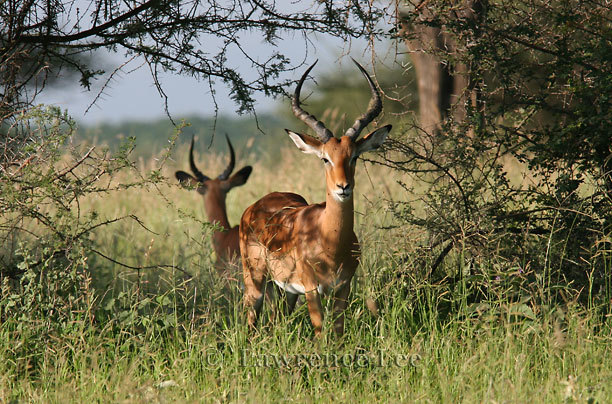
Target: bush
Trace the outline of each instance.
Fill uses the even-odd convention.
[[[71,136],[76,128],[73,120],[56,108],[41,106],[30,110],[18,117],[10,127],[3,128],[4,146],[0,176],[0,226],[2,241],[0,276],[1,280],[0,317],[2,322],[10,320],[21,326],[41,325],[44,332],[60,329],[76,318],[88,319],[93,298],[88,273],[88,257],[92,252],[92,231],[121,218],[101,220],[95,212],[82,208],[81,203],[84,198],[93,194],[104,194],[114,189],[140,185],[143,181],[126,184],[113,184],[112,177],[120,170],[133,168],[127,157],[132,147],[128,142],[115,155],[92,147],[85,149],[71,143]]]
[[[450,45],[426,49],[448,67],[463,65],[469,84],[461,98],[466,103],[452,107],[466,109],[465,119],[457,119],[457,114],[450,113],[439,131],[433,134],[407,128],[394,145],[401,157],[389,159],[388,163],[399,170],[414,173],[425,188],[409,189],[427,208],[415,211],[410,204],[397,204],[394,211],[402,222],[424,227],[432,235],[427,246],[438,251],[431,257],[433,269],[454,246],[473,263],[470,270],[472,276],[495,269],[534,271],[533,282],[543,282],[552,296],[560,297],[553,286],[573,287],[584,301],[594,302],[591,298],[595,295],[608,306],[612,296],[610,262],[611,206],[611,137],[612,47],[609,34],[609,6],[596,3],[549,1],[504,1],[492,2],[466,1],[459,4],[435,1],[418,8],[405,10],[404,18],[410,23],[439,29]]]

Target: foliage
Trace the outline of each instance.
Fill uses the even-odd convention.
[[[380,165],[363,161],[355,191],[355,227],[363,252],[347,312],[345,336],[338,342],[327,328],[321,341],[312,342],[313,331],[303,304],[289,317],[267,315],[257,333],[249,333],[242,310],[239,272],[223,280],[213,269],[208,226],[197,194],[166,181],[178,167],[165,167],[171,149],[141,165],[152,168],[148,175],[133,168],[131,140],[113,154],[98,147],[74,145],[74,122],[55,109],[35,108],[23,114],[16,109],[3,121],[0,163],[0,233],[2,237],[0,315],[0,396],[15,401],[247,401],[382,400],[413,401],[423,397],[433,401],[610,402],[610,354],[612,282],[607,168],[609,105],[609,40],[603,6],[564,8],[565,3],[488,1],[481,20],[463,20],[454,3],[432,1],[431,19],[418,22],[437,26],[456,39],[453,49],[435,48],[445,62],[468,65],[473,87],[465,121],[451,114],[439,132],[431,135],[404,121],[398,126]],[[313,203],[324,199],[324,179],[319,162],[282,147],[273,165],[257,159],[250,181],[227,197],[230,222],[235,224],[245,208],[268,191],[297,191]],[[123,15],[127,24],[94,26],[98,39],[129,42],[143,36],[130,17],[151,6],[142,16],[166,15],[148,1]],[[226,158],[208,154],[202,160],[205,172],[218,172]],[[107,2],[95,8],[114,22],[118,11]],[[334,99],[330,90],[319,104],[324,116],[327,102],[334,104],[355,95]],[[322,361],[332,355],[349,358],[346,364]],[[372,298],[378,303],[378,316],[365,309]],[[335,125],[344,126],[342,119],[328,112]],[[104,32],[106,28],[135,30],[128,32]],[[376,360],[382,352],[389,361]]]
[[[75,124],[67,115],[54,108],[36,107],[18,117],[17,124],[4,132],[4,163],[0,169],[0,228],[2,240],[0,277],[2,292],[0,300],[0,318],[4,321],[10,318],[24,326],[31,322],[41,325],[41,331],[48,332],[64,326],[77,318],[87,318],[94,297],[90,289],[89,258],[94,251],[93,234],[111,223],[122,220],[138,220],[136,216],[102,218],[82,201],[95,195],[104,195],[116,189],[125,189],[156,181],[154,175],[147,179],[137,176],[131,180],[116,184],[113,179],[117,172],[133,168],[128,156],[133,146],[128,141],[114,154],[94,146],[87,148],[71,144]],[[24,133],[28,134],[26,139],[21,138]]]
[[[242,308],[242,292],[237,281],[218,277],[210,251],[210,229],[200,226],[204,216],[200,195],[171,181],[148,188],[133,187],[83,198],[81,206],[97,211],[99,218],[122,217],[136,212],[147,231],[134,221],[122,220],[94,230],[91,239],[94,249],[134,267],[170,262],[189,271],[194,277],[188,278],[174,268],[126,268],[92,253],[87,260],[95,299],[89,311],[94,318],[76,319],[42,338],[32,324],[10,318],[0,324],[0,397],[19,402],[158,402],[257,402],[334,400],[338,402],[371,401],[414,401],[422,397],[436,402],[485,401],[538,402],[609,402],[612,392],[609,382],[612,371],[605,363],[612,359],[610,318],[575,303],[577,292],[567,287],[568,303],[553,305],[539,304],[538,296],[547,292],[544,283],[532,285],[533,271],[500,271],[492,263],[478,281],[468,276],[455,283],[433,283],[414,266],[422,254],[415,245],[422,237],[417,229],[387,229],[397,221],[386,208],[386,198],[398,199],[404,194],[396,179],[408,184],[411,176],[360,160],[355,187],[356,231],[363,248],[362,261],[355,278],[346,315],[346,336],[338,342],[328,321],[323,340],[315,342],[306,306],[301,304],[291,316],[271,319],[267,302],[259,333],[249,334]],[[252,177],[244,186],[228,194],[229,220],[234,225],[246,206],[272,190],[291,190],[316,203],[325,197],[323,163],[300,153],[285,136],[278,166],[255,160]],[[211,153],[196,159],[204,172],[219,172],[226,163],[224,157]],[[471,257],[452,252],[440,269],[469,266]],[[487,301],[471,302],[474,290],[487,283]],[[116,183],[132,182],[134,170],[125,170],[115,175]],[[365,307],[368,296],[378,301],[379,314],[375,318]],[[171,178],[176,168],[167,164],[160,175]],[[327,316],[331,315],[330,299],[323,299]],[[409,256],[405,261],[396,253],[398,249]]]
[[[602,3],[575,1],[501,1],[492,2],[465,1],[456,4],[440,1],[428,2],[424,7],[406,8],[405,15],[413,23],[438,28],[456,43],[453,47],[437,47],[429,50],[450,65],[461,63],[469,67],[470,86],[465,120],[456,120],[450,115],[440,133],[432,135],[416,130],[398,138],[395,147],[402,157],[387,162],[400,170],[413,172],[427,185],[421,195],[426,208],[419,211],[397,204],[399,218],[429,229],[432,235],[431,247],[440,246],[440,259],[454,246],[470,253],[476,261],[470,271],[474,274],[493,257],[505,257],[505,267],[537,268],[538,277],[549,271],[555,274],[553,284],[565,285],[574,283],[583,288],[585,300],[598,291],[598,301],[609,303],[612,292],[610,288],[609,247],[611,202],[609,169],[612,109],[611,104],[612,51],[610,37],[610,6]],[[481,10],[477,18],[466,18],[461,7],[476,7],[476,2]],[[524,175],[511,177],[510,173],[521,170]]]
[[[43,89],[48,79],[57,75],[62,69],[79,72],[81,85],[88,90],[92,80],[104,73],[90,52],[101,49],[125,53],[126,57],[143,56],[149,65],[154,80],[163,95],[163,90],[158,79],[159,71],[170,71],[208,81],[214,99],[213,82],[218,79],[229,87],[229,96],[237,103],[239,113],[253,111],[253,92],[260,91],[272,95],[284,94],[283,88],[291,82],[278,78],[281,73],[292,69],[290,62],[278,46],[281,32],[295,32],[303,36],[306,50],[308,46],[308,35],[315,33],[329,34],[347,40],[365,35],[378,36],[383,33],[371,22],[379,19],[383,10],[373,3],[364,8],[357,2],[338,3],[333,1],[315,2],[309,5],[294,5],[287,10],[275,1],[209,1],[151,0],[145,1],[91,0],[86,2],[33,0],[27,1],[10,0],[0,2],[0,75],[2,83],[0,94],[0,116],[5,119],[23,108]],[[256,74],[246,77],[241,67],[230,64],[228,55],[238,53]],[[271,50],[264,55],[257,54],[248,44],[255,35]]]

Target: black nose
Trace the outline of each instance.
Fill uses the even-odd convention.
[[[348,183],[346,184],[337,184],[337,187],[343,190],[344,191],[348,191],[350,188],[350,184]]]

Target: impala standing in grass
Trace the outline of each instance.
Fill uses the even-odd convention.
[[[174,174],[181,184],[188,185],[195,188],[204,197],[204,205],[209,221],[214,224],[223,228],[220,230],[215,230],[212,237],[214,250],[216,254],[215,266],[219,273],[224,273],[233,259],[240,256],[239,247],[239,231],[238,226],[230,227],[227,215],[226,202],[226,195],[232,188],[245,184],[252,171],[252,166],[246,166],[230,177],[235,165],[235,154],[231,143],[226,134],[230,155],[230,162],[226,169],[215,179],[209,178],[200,171],[195,164],[193,156],[194,139],[192,138],[189,155],[189,162],[193,176],[183,171],[178,171]]]
[[[296,88],[292,104],[292,112],[316,133],[318,138],[286,130],[295,145],[304,153],[313,154],[322,160],[325,172],[326,186],[326,201],[318,204],[308,204],[302,196],[292,193],[275,192],[265,196],[245,210],[240,223],[240,243],[245,287],[244,298],[249,326],[255,327],[263,302],[266,280],[269,276],[278,286],[286,291],[288,312],[292,311],[298,296],[304,293],[316,337],[321,333],[323,318],[320,296],[322,292],[332,291],[334,299],[335,333],[342,335],[344,328],[344,310],[347,306],[351,280],[357,268],[360,252],[358,240],[353,230],[354,214],[353,202],[355,165],[359,155],[381,146],[390,130],[390,125],[379,128],[358,140],[359,134],[383,110],[380,95],[374,83],[362,66],[355,62],[369,84],[372,96],[367,111],[347,130],[344,136],[337,138],[320,121],[300,107],[300,92],[304,81],[316,62],[303,75]]]

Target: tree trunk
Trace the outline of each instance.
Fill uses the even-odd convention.
[[[419,102],[420,128],[432,136],[439,131],[444,120],[451,117],[457,122],[462,122],[466,117],[468,103],[474,107],[478,107],[478,99],[474,84],[470,78],[470,67],[463,62],[455,62],[453,66],[447,61],[443,61],[437,54],[456,54],[460,52],[454,40],[441,29],[425,23],[434,20],[432,9],[427,7],[427,1],[424,1],[415,8],[400,10],[399,15],[401,33],[411,57],[416,72]],[[455,18],[476,20],[483,16],[483,2],[479,0],[465,0],[462,9],[454,9]]]

